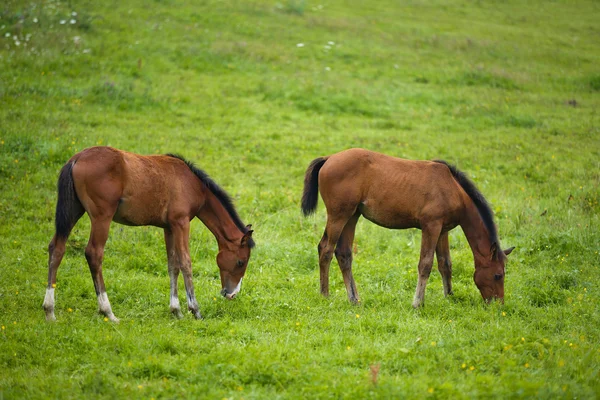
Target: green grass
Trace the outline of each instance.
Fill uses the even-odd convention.
[[[600,191],[599,4],[593,1],[518,2],[270,1],[137,1],[117,2],[6,1],[0,9],[0,398],[575,398],[597,398],[600,394]],[[205,320],[172,319],[168,305],[169,285],[161,230],[113,225],[106,250],[104,275],[113,309],[122,322],[116,326],[99,316],[93,286],[83,254],[90,223],[83,217],[71,236],[58,276],[56,323],[45,323],[42,306],[47,276],[47,245],[52,235],[58,170],[73,153],[98,143],[145,154],[177,152],[194,161],[233,195],[244,222],[254,224],[256,244],[240,296],[231,302],[220,298],[215,239],[199,221],[192,223],[191,247],[197,295]],[[319,296],[316,247],[326,220],[322,202],[315,217],[302,218],[299,207],[304,169],[313,158],[351,147],[362,147],[405,158],[445,158],[469,174],[492,204],[504,247],[516,246],[507,268],[505,305],[484,306],[473,282],[472,256],[460,228],[451,233],[455,296],[444,299],[439,273],[431,274],[424,309],[412,310],[420,231],[390,231],[361,220],[357,230],[354,270],[362,303],[350,306],[335,260],[332,264],[331,298]],[[375,383],[371,367],[380,369]]]

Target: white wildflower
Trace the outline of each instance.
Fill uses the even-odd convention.
[[[7,32],[6,34],[5,32],[5,37],[7,37],[7,38],[11,36],[11,33]]]
[[[34,23],[38,23],[38,18],[36,17],[34,17],[33,20]]]
[[[77,36],[73,37],[73,40],[76,45],[77,45],[81,42],[81,38],[80,36]]]
[[[71,23],[69,24],[75,24],[76,22],[76,20],[75,19],[71,19],[69,22]]]
[[[331,68],[327,66],[326,68],[325,66],[325,70],[327,71],[331,71]]]
[[[335,45],[335,42],[331,41],[328,41],[328,45],[332,46]]]
[[[21,42],[17,40],[16,39],[15,44],[16,46],[20,46]]]
[[[77,16],[77,12],[73,11],[71,15],[74,17]]]
[[[331,49],[331,46],[327,45],[326,45],[323,47],[327,50]]]
[[[89,49],[84,49],[82,52],[85,54],[87,54],[91,52],[91,50]]]
[[[63,25],[66,23],[66,20],[60,20],[60,24]]]
[[[303,47],[304,47],[304,43],[298,43],[296,46],[300,48]]]

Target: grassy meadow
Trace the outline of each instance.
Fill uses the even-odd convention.
[[[594,398],[600,397],[600,4],[596,1],[396,1],[300,0],[112,1],[5,0],[0,7],[0,399],[49,398],[213,398],[217,399],[338,398]],[[195,162],[232,195],[244,222],[253,224],[256,243],[240,295],[233,302],[220,298],[216,240],[200,221],[193,221],[190,244],[196,293],[204,320],[174,319],[169,312],[169,282],[162,230],[112,224],[103,269],[109,299],[120,324],[107,323],[99,313],[93,285],[83,253],[89,232],[89,218],[83,217],[72,233],[57,279],[55,323],[46,323],[42,306],[47,281],[47,245],[53,235],[57,172],[71,155],[93,145],[107,145],[143,154],[178,153]],[[326,220],[322,201],[315,216],[303,218],[299,208],[304,172],[312,158],[358,146],[404,158],[445,159],[469,174],[492,205],[503,247],[516,246],[507,266],[505,305],[484,305],[473,281],[473,256],[459,227],[450,234],[455,296],[445,298],[435,264],[421,310],[410,307],[417,279],[420,238],[419,230],[391,231],[361,220],[356,232],[354,271],[362,304],[351,306],[335,259],[331,267],[331,297],[320,297],[317,246]]]

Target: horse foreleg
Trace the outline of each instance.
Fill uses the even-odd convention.
[[[191,260],[189,253],[189,221],[186,217],[171,224],[171,228],[173,244],[173,248],[178,265],[178,269],[182,272],[184,280],[188,308],[197,320],[202,318],[198,303],[195,297]],[[175,282],[175,297],[177,297],[176,286]],[[178,298],[177,300],[177,306],[179,306]]]
[[[335,253],[345,284],[349,301],[353,303],[359,303],[359,298],[355,282],[352,272],[352,263],[353,259],[352,250],[352,246],[354,238],[356,225],[360,215],[357,213],[349,220],[344,228],[336,246]]]
[[[427,282],[431,272],[434,254],[441,230],[441,224],[439,225],[431,225],[422,227],[422,236],[420,258],[418,269],[418,273],[419,273],[417,286],[412,306],[416,309],[424,303],[424,296]]]
[[[65,245],[67,238],[59,237],[55,235],[48,246],[49,259],[48,264],[48,284],[43,304],[46,315],[46,320],[51,321],[56,320],[54,312],[55,301],[54,294],[56,282],[57,271],[65,252]]]
[[[85,254],[90,270],[94,284],[98,302],[98,306],[99,312],[103,314],[113,322],[120,322],[113,313],[106,291],[102,273],[102,266],[104,249],[107,239],[112,217],[107,217],[103,218],[92,218],[90,239],[85,250]]]
[[[174,244],[173,233],[168,229],[164,229],[164,234],[167,254],[168,266],[168,271],[170,279],[170,311],[175,317],[179,319],[183,318],[183,315],[181,311],[178,295],[178,278],[180,270],[177,258],[177,253]]]
[[[444,293],[445,296],[451,295],[453,294],[451,281],[452,277],[452,265],[449,248],[448,236],[448,232],[443,232],[440,236],[436,248],[436,252],[438,267],[440,273],[442,278]]]
[[[202,319],[198,303],[195,297],[195,294],[193,282],[193,276],[192,272],[191,261],[188,253],[184,258],[184,260],[182,263],[181,268],[184,278],[185,287],[188,306],[189,311],[193,314],[196,319]]]

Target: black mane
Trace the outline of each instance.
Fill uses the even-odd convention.
[[[443,164],[447,166],[456,180],[472,200],[476,206],[483,221],[483,222],[489,233],[490,244],[497,243],[498,247],[501,247],[498,238],[496,226],[494,220],[493,213],[489,204],[482,194],[468,177],[454,166],[443,160],[432,160],[435,162]]]
[[[187,160],[183,157],[177,154],[168,153],[167,156],[176,158],[184,162],[190,169],[210,191],[214,194],[224,207],[236,225],[240,230],[244,234],[248,232],[247,226],[243,223],[236,210],[232,200],[228,193],[218,185],[215,181],[211,179],[207,173],[197,167],[191,162]],[[248,243],[250,248],[254,247],[254,242],[251,237]]]

